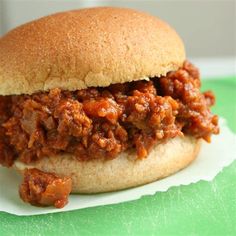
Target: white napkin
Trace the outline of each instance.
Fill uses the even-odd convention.
[[[17,215],[35,215],[67,211],[85,208],[89,207],[105,205],[124,202],[138,199],[146,195],[152,195],[159,191],[163,192],[174,186],[186,185],[197,182],[201,180],[211,181],[224,167],[232,163],[236,158],[236,151],[235,147],[236,141],[236,135],[229,130],[224,119],[220,119],[220,126],[221,130],[220,135],[214,136],[212,138],[212,143],[210,144],[203,142],[202,148],[198,157],[189,167],[173,175],[161,180],[143,186],[117,192],[91,195],[70,195],[68,205],[61,209],[57,209],[50,207],[41,208],[32,206],[23,202],[18,195],[18,189],[21,179],[14,171],[6,168],[0,167],[0,211],[11,213]]]

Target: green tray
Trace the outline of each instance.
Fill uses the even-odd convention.
[[[173,187],[166,192],[161,193],[157,193],[153,196],[147,196],[135,201],[114,205],[78,210],[70,212],[52,214],[37,216],[30,216],[20,217],[0,212],[0,236],[9,235],[94,235],[236,235],[236,161],[226,168],[211,182],[202,181],[187,186]],[[211,89],[215,92],[217,99],[217,105],[213,108],[214,112],[227,119],[231,129],[236,133],[236,77],[230,77],[203,81],[203,90]]]

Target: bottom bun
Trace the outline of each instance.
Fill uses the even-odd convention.
[[[201,141],[192,137],[184,136],[186,137],[177,137],[169,140],[165,143],[157,145],[154,147],[146,159],[137,160],[134,153],[125,152],[121,154],[115,159],[106,161],[103,160],[81,161],[76,160],[72,155],[66,154],[43,159],[30,165],[26,165],[19,161],[15,162],[15,168],[22,171],[26,168],[36,168],[43,171],[55,173],[60,176],[70,176],[72,179],[72,193],[93,193],[114,191],[146,184],[170,175],[188,166],[196,157],[199,151]]]

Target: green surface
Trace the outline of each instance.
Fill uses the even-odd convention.
[[[200,181],[200,182],[186,186],[174,187],[163,193],[158,193],[153,196],[147,196],[135,201],[114,205],[86,209],[70,212],[28,217],[20,217],[4,213],[0,213],[0,235],[81,235],[236,235],[236,161],[233,164],[226,168],[211,182]],[[221,80],[209,80],[203,82],[203,90],[212,89],[216,93],[217,99],[217,105],[213,108],[214,112],[227,119],[231,129],[236,133],[236,78],[225,78]]]

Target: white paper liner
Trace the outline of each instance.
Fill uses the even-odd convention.
[[[221,118],[220,123],[221,131],[220,135],[214,136],[212,138],[212,143],[210,144],[203,142],[202,148],[198,157],[189,167],[173,175],[161,180],[143,186],[117,192],[91,195],[71,195],[69,199],[69,204],[61,209],[56,209],[52,207],[41,208],[32,206],[23,202],[19,197],[18,192],[18,186],[21,180],[15,172],[6,168],[0,167],[0,211],[11,213],[17,215],[36,215],[50,213],[61,212],[97,206],[119,203],[138,199],[146,195],[152,195],[158,192],[167,191],[170,187],[190,184],[195,183],[201,180],[210,181],[226,166],[232,163],[236,158],[236,149],[234,148],[236,143],[236,135],[231,132],[227,126],[225,120]]]

